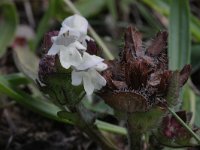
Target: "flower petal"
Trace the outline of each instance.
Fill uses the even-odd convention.
[[[83,85],[85,90],[87,94],[87,95],[91,95],[92,94],[94,90],[94,86],[92,82],[90,74],[88,72],[84,72],[83,77]]]
[[[67,26],[68,27],[76,30],[85,34],[87,34],[88,22],[85,18],[79,15],[76,14],[67,18],[62,22],[62,26],[65,27]]]
[[[96,70],[101,72],[102,71],[106,70],[108,66],[106,65],[108,64],[106,64],[102,62],[103,63],[100,63],[93,67],[96,69]]]
[[[94,40],[92,38],[87,35],[82,34],[79,38],[78,41],[81,42],[82,45],[86,47],[87,47],[87,42],[86,41]]]
[[[80,65],[75,68],[78,70],[85,70],[96,65],[104,60],[103,58],[102,60],[102,58],[95,55],[91,55],[85,52],[83,54],[83,59]]]
[[[64,48],[66,49],[62,49],[60,52],[60,61],[62,66],[67,69],[71,66],[77,67],[75,66],[77,66],[82,62],[82,58],[81,55],[77,49],[72,45],[70,46]]]
[[[86,47],[81,44],[80,42],[76,41],[73,43],[71,43],[75,45],[74,46],[79,50],[86,50]]]
[[[60,46],[55,44],[55,42],[49,50],[47,54],[48,55],[57,55],[55,54],[59,53],[60,49]]]
[[[82,80],[82,75],[83,77],[82,72],[78,72],[74,70],[73,70],[71,75],[72,81],[72,85],[73,85],[77,86],[81,84]]]
[[[99,74],[95,69],[90,69],[88,72],[91,76],[93,83],[95,89],[99,90],[104,86],[106,85],[106,81],[104,77]]]
[[[52,40],[55,44],[60,45],[68,46],[69,45],[72,43],[74,43],[77,39],[77,37],[75,36],[69,36],[65,34],[61,35],[55,37],[52,37]]]
[[[56,40],[58,36],[55,36],[51,37],[51,39],[52,42],[53,44]]]

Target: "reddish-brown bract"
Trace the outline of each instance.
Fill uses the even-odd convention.
[[[134,27],[129,27],[125,32],[125,44],[124,49],[121,53],[121,58],[118,60],[107,61],[108,69],[102,73],[108,84],[100,91],[98,93],[105,101],[108,105],[118,110],[132,113],[133,112],[141,112],[148,111],[151,107],[160,103],[167,103],[166,94],[168,93],[169,83],[172,77],[173,71],[168,70],[167,44],[167,32],[159,32],[151,43],[151,44],[146,50],[142,46],[142,38],[141,34]],[[179,72],[179,84],[181,88],[184,85],[188,78],[191,70],[191,65],[187,65]],[[179,92],[178,90],[173,92]]]

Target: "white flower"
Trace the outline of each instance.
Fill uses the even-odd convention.
[[[76,86],[81,84],[83,80],[83,85],[85,90],[87,94],[87,95],[91,95],[95,89],[98,90],[99,90],[104,86],[106,85],[106,80],[96,71],[102,71],[106,69],[107,67],[107,66],[104,62],[103,64],[103,59],[97,56],[93,55],[89,55],[88,53],[84,52],[82,62],[77,66],[75,68],[72,72],[72,85],[74,85]]]
[[[48,55],[54,55],[58,53],[60,48],[58,45],[62,45],[67,47],[68,46],[73,43],[76,44],[78,43],[76,41],[80,42],[79,46],[81,44],[86,47],[87,47],[86,39],[87,41],[92,40],[88,35],[87,37],[87,32],[88,24],[87,20],[83,17],[79,15],[74,15],[67,18],[63,21],[62,26],[59,32],[58,36],[55,36],[51,39],[53,44],[49,51],[48,50]],[[81,50],[86,50],[86,48],[81,48]]]
[[[87,37],[88,22],[85,18],[79,15],[76,14],[67,18],[62,22],[62,26],[59,33],[58,38],[57,38],[56,43],[61,43],[63,44],[62,42],[58,42],[57,40],[59,40],[60,41],[61,39],[65,41],[68,40],[66,41],[76,40],[80,42],[85,46],[87,46],[86,40],[91,40],[91,39],[88,35]]]
[[[59,56],[60,62],[63,67],[67,69],[71,67],[72,67],[73,70],[71,75],[72,79],[72,85],[79,86],[82,82],[87,95],[91,95],[94,91],[95,90],[99,90],[104,86],[106,85],[106,81],[99,73],[107,68],[107,64],[103,63],[104,59],[95,55],[91,55],[86,52],[87,43],[86,40],[92,40],[87,34],[88,23],[86,19],[81,16],[77,15],[73,15],[73,16],[67,18],[63,21],[62,26],[59,32],[58,36],[54,36],[51,40],[52,40],[53,44],[49,51],[48,50],[48,55],[54,55],[58,54]]]

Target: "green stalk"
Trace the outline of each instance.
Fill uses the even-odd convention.
[[[152,125],[144,122],[145,125],[141,124],[141,122],[143,119],[143,115],[145,115],[145,113],[141,112],[143,113],[139,113],[135,112],[137,113],[127,114],[127,124],[128,136],[129,150],[139,150],[143,149],[143,145],[142,138],[143,134],[144,134],[148,131],[151,126]]]
[[[128,135],[127,134],[127,130],[126,129],[119,126],[115,125],[105,122],[98,120],[96,120],[94,124],[96,125],[94,126],[97,126],[99,130],[108,132],[121,135],[124,136]]]
[[[80,101],[80,103],[76,105],[74,109],[78,115],[78,122],[74,124],[76,125],[83,131],[93,140],[97,143],[103,148],[101,149],[110,150],[117,150],[117,147],[106,138],[105,138],[95,125],[94,122],[95,118],[95,114],[92,112],[91,112],[84,107]]]
[[[128,130],[129,146],[130,150],[139,150],[143,149],[148,146],[150,148],[148,144],[149,143],[144,140],[142,140],[143,135],[147,134],[146,135],[145,139],[148,139],[148,135],[147,133],[157,126],[158,122],[162,117],[164,113],[165,112],[158,107],[154,107],[150,110],[146,112],[135,112],[130,114],[129,112],[127,115],[127,126]]]
[[[131,124],[131,123],[126,124],[129,126],[127,126],[128,130],[128,136],[129,150],[141,150],[142,148],[142,141],[141,143],[142,139],[142,134],[141,132],[137,132],[135,129],[132,129]]]
[[[110,52],[108,48],[105,44],[101,39],[100,37],[95,31],[92,27],[93,26],[89,25],[89,31],[92,36],[98,44],[102,47],[103,51],[108,59],[113,60],[114,58],[114,57],[111,52]],[[73,13],[81,15],[81,13],[79,11],[70,0],[64,0],[64,1],[72,11]]]
[[[175,117],[180,124],[184,126],[187,131],[197,140],[200,145],[200,139],[192,130],[178,115],[170,108],[168,106],[167,108],[171,114]]]

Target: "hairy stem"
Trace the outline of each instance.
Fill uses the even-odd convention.
[[[128,115],[127,120],[128,137],[129,149],[130,150],[141,150],[142,146],[141,140],[142,136],[142,134],[137,128],[135,125],[133,116],[132,115]]]
[[[129,150],[141,150],[142,144],[141,142],[142,134],[138,132],[135,132],[130,129],[128,129],[128,134],[129,132],[128,136],[129,148]]]

